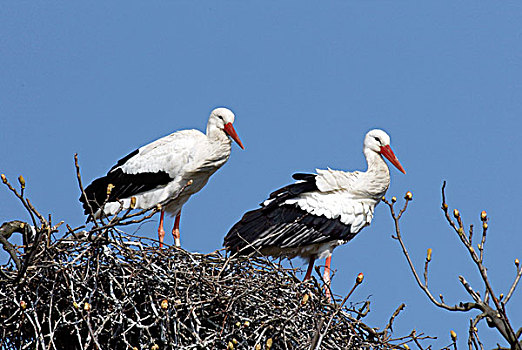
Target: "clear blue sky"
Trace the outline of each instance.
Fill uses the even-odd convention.
[[[73,153],[79,153],[85,183],[105,173],[118,159],[138,147],[180,128],[204,129],[210,110],[217,106],[229,106],[236,114],[235,128],[247,149],[233,148],[231,159],[185,207],[181,219],[182,246],[191,251],[207,252],[220,248],[226,231],[248,210],[254,208],[273,190],[291,181],[291,174],[328,166],[348,170],[365,169],[362,145],[364,133],[378,126],[392,136],[392,146],[408,173],[404,175],[393,169],[388,198],[412,190],[415,200],[403,220],[404,237],[420,270],[428,247],[434,249],[430,285],[434,294],[444,293],[447,303],[471,300],[457,280],[462,273],[478,291],[484,290],[465,250],[445,223],[440,209],[440,186],[447,179],[449,204],[458,207],[468,224],[480,225],[479,212],[486,209],[491,217],[487,246],[486,265],[497,293],[506,293],[515,276],[514,258],[522,259],[522,236],[520,232],[520,200],[522,89],[522,3],[518,1],[332,1],[326,2],[302,1],[201,1],[118,2],[91,4],[67,1],[5,2],[0,9],[0,171],[13,181],[22,173],[28,182],[27,194],[41,211],[75,226],[84,222],[73,166]],[[366,322],[382,328],[395,308],[403,302],[408,305],[395,324],[396,336],[410,332],[412,328],[440,337],[433,345],[439,348],[449,343],[449,330],[457,331],[461,348],[465,346],[469,319],[477,313],[455,314],[434,308],[416,286],[396,241],[391,239],[392,225],[386,206],[378,205],[373,223],[351,242],[335,251],[332,264],[338,270],[333,282],[335,293],[347,294],[358,272],[365,272],[365,281],[351,299],[356,302],[371,295],[372,310]],[[0,191],[0,222],[28,217],[4,187]],[[508,307],[514,328],[522,327],[522,288],[518,289]],[[480,335],[489,349],[502,339],[482,324]],[[141,228],[138,234],[154,237],[157,229],[157,219]]]

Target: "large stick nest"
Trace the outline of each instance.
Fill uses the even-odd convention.
[[[161,348],[213,348],[217,349],[238,348],[280,349],[310,348],[314,344],[324,348],[389,348],[387,341],[357,319],[357,313],[330,302],[314,279],[305,283],[296,278],[294,269],[287,269],[264,258],[244,258],[224,255],[221,251],[205,254],[190,253],[180,248],[159,249],[145,244],[142,240],[120,236],[89,241],[87,234],[81,239],[40,240],[38,250],[22,278],[12,264],[1,267],[0,292],[0,329],[3,349],[66,348],[152,349],[156,344]]]

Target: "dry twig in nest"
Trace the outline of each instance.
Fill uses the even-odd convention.
[[[0,313],[3,348],[58,349],[79,348],[144,349],[157,344],[162,348],[224,349],[228,347],[253,349],[258,345],[265,350],[270,343],[276,349],[309,348],[316,333],[321,335],[321,348],[372,348],[387,349],[392,347],[386,334],[380,334],[356,319],[356,311],[330,304],[318,284],[311,281],[304,283],[297,279],[294,272],[261,258],[249,258],[225,257],[220,250],[209,254],[193,254],[177,248],[159,250],[138,240],[128,241],[121,237],[115,237],[102,244],[64,239],[56,241],[38,255],[20,283],[8,278],[0,278]],[[16,275],[16,271],[5,267],[1,269],[5,275]]]

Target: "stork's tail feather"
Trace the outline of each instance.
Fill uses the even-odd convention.
[[[351,232],[351,225],[347,225],[341,222],[339,218],[328,218],[322,215],[317,216],[306,211],[295,205],[281,205],[264,207],[246,213],[240,221],[234,225],[225,238],[224,245],[229,251],[247,254],[267,248],[276,247],[280,249],[295,248],[338,240],[347,241],[354,237],[357,232]]]
[[[287,206],[282,204],[288,199],[293,198],[299,195],[306,192],[317,190],[317,186],[315,182],[316,174],[308,174],[298,173],[293,176],[298,182],[285,186],[271,193],[268,200],[261,204],[261,208],[250,211],[244,214],[243,218],[232,227],[224,240],[224,246],[230,251],[234,252],[239,251],[243,254],[248,254],[255,251],[254,247],[261,248],[277,244],[278,239],[272,234],[280,230],[285,230],[285,227],[290,224],[299,216],[308,214],[294,206]],[[295,227],[290,230],[286,230],[286,233],[290,233]]]
[[[91,212],[89,207],[89,203],[94,213],[98,210],[107,198],[107,193],[108,187],[110,183],[108,177],[104,176],[93,181],[89,186],[85,188],[85,193],[87,197],[88,203],[82,193],[79,199],[82,204],[84,210],[84,214],[88,215],[92,213]]]
[[[224,239],[224,245],[228,251],[235,252],[241,252],[241,254],[249,254],[256,250],[250,244],[254,242],[259,235],[270,226],[268,219],[262,212],[264,208],[259,209],[250,211],[244,214],[241,220],[232,227]]]
[[[113,168],[108,174],[93,181],[85,190],[88,202],[95,213],[105,202],[112,202],[135,196],[158,187],[167,185],[172,179],[165,171],[149,172],[144,172],[133,174],[126,173],[120,168]],[[82,195],[79,199],[83,204],[85,214],[91,214],[86,200]],[[107,199],[108,188],[112,184],[109,197]]]

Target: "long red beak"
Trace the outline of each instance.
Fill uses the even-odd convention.
[[[224,129],[225,133],[231,137],[243,150],[244,148],[244,147],[235,130],[232,124],[232,123],[228,122],[230,123],[225,124]]]
[[[406,174],[405,170],[404,169],[397,158],[389,145],[385,145],[387,146],[382,146],[381,149],[380,153],[384,156],[400,171],[405,174]]]

